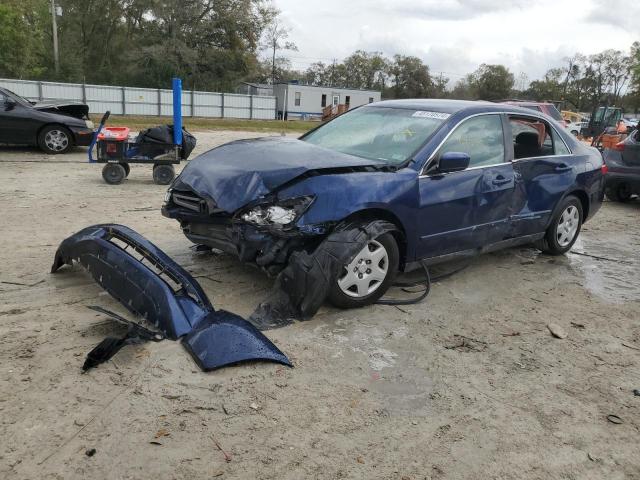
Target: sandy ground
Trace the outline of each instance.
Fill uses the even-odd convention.
[[[1,242],[0,275],[0,478],[7,479],[304,479],[615,479],[640,478],[640,398],[632,393],[640,387],[640,200],[625,205],[608,203],[584,229],[574,254],[552,258],[525,247],[476,258],[465,270],[438,283],[425,303],[401,308],[380,306],[344,312],[325,306],[314,319],[268,332],[269,337],[294,361],[294,370],[271,364],[249,364],[202,374],[180,344],[171,341],[126,347],[111,361],[83,375],[80,368],[88,351],[119,327],[85,307],[96,304],[126,313],[77,266],[54,275],[48,273],[56,247],[63,238],[88,225],[103,222],[125,223],[149,238],[197,276],[216,306],[248,316],[273,283],[254,268],[240,265],[233,258],[193,252],[176,224],[158,213],[166,188],[152,184],[150,168],[134,165],[129,179],[119,187],[103,184],[99,166],[84,163],[83,149],[62,157],[48,157],[28,148],[0,149]],[[257,136],[240,132],[198,133],[199,151],[234,138]],[[563,327],[569,337],[556,340],[546,328],[550,321]],[[618,415],[622,424],[608,422],[607,415]]]

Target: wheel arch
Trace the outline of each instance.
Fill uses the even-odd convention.
[[[345,222],[379,220],[384,220],[389,222],[396,226],[397,230],[390,232],[394,237],[398,246],[400,257],[400,265],[401,269],[405,265],[407,256],[407,236],[405,228],[398,216],[392,212],[383,208],[365,208],[352,213],[342,221]]]
[[[583,223],[589,217],[589,213],[590,203],[587,193],[582,190],[576,189],[566,195],[565,198],[571,195],[576,197],[580,200],[582,208],[583,218],[581,219]]]

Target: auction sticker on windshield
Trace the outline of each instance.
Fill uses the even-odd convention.
[[[427,118],[445,120],[449,118],[450,114],[446,113],[429,111],[417,111],[413,113],[412,117],[423,118]]]

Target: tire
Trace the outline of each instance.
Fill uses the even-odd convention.
[[[153,175],[154,183],[161,185],[169,185],[173,180],[175,176],[175,171],[173,165],[155,164],[153,168]]]
[[[356,255],[353,261],[338,274],[338,278],[335,279],[329,292],[328,299],[334,306],[341,308],[357,308],[373,304],[384,295],[395,279],[398,271],[399,259],[399,250],[395,238],[389,233],[385,233],[369,241],[363,250]],[[358,291],[359,287],[354,283],[363,278],[365,282],[368,277],[370,282],[359,285],[363,288],[368,288],[368,293]],[[379,267],[384,266],[376,274],[372,271],[372,267],[379,258]],[[355,268],[361,269],[359,273],[353,272]],[[372,262],[367,265],[367,261]]]
[[[605,190],[605,194],[609,200],[617,202],[628,202],[631,198],[632,194],[631,190],[627,184],[623,182],[616,185]]]
[[[555,255],[561,255],[570,250],[580,234],[583,218],[583,210],[582,205],[579,199],[573,195],[569,195],[562,201],[558,210],[546,232],[545,237],[536,244],[539,249],[548,254]]]
[[[130,173],[130,165],[127,163],[120,163],[124,169],[125,171],[125,177],[128,177]]]
[[[126,173],[125,169],[122,164],[116,163],[108,163],[103,167],[102,174],[103,178],[106,183],[113,185],[120,184],[126,177]]]
[[[69,151],[73,145],[73,137],[70,131],[65,127],[58,125],[48,125],[41,130],[38,136],[38,145],[41,150],[48,154],[63,154]]]

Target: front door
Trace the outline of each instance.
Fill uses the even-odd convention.
[[[420,176],[419,187],[420,202],[418,224],[419,237],[418,258],[430,258],[476,248],[502,240],[508,230],[511,202],[514,189],[514,171],[506,152],[502,115],[496,114],[485,114],[463,120],[453,131],[437,151],[432,162],[445,152],[463,152],[470,156],[470,165],[465,171],[442,173],[430,168],[428,173]]]
[[[340,101],[340,96],[338,95],[333,95],[332,101],[332,105],[335,107],[337,107]]]

